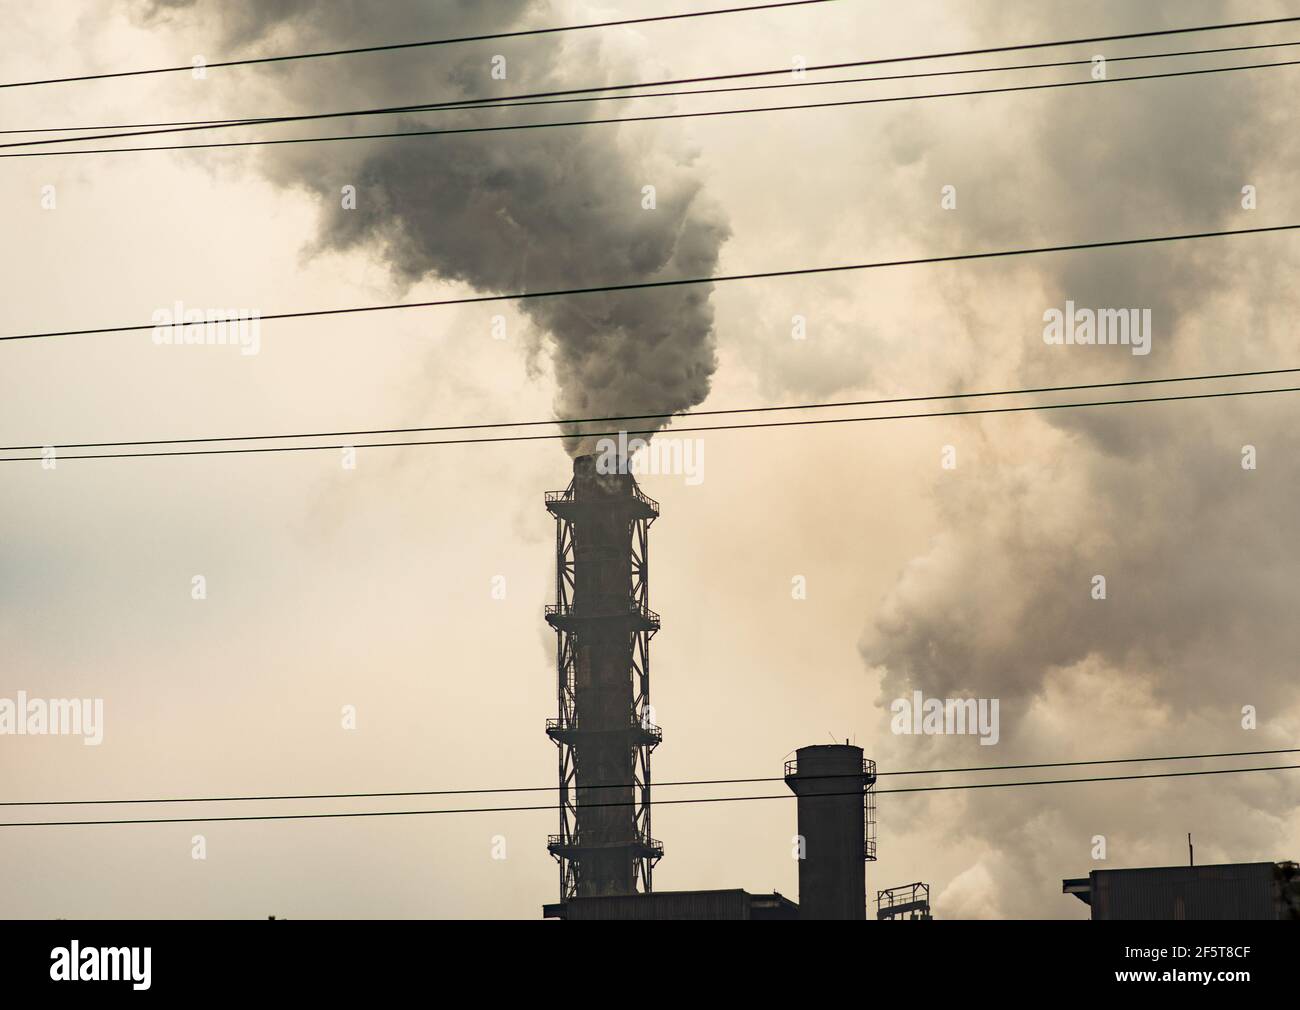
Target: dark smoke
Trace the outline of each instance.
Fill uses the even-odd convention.
[[[703,183],[688,152],[634,146],[655,133],[622,134],[619,127],[603,125],[552,130],[273,148],[261,154],[265,171],[278,183],[315,192],[324,208],[316,249],[370,248],[382,254],[394,279],[405,288],[429,277],[463,282],[480,292],[522,292],[711,274],[730,231],[720,211],[702,195]],[[556,415],[575,417],[689,409],[706,398],[716,364],[711,286],[547,299],[518,303],[550,340],[557,383]],[[617,43],[582,33],[270,65],[256,72],[273,83],[267,103],[318,110],[509,94],[636,79],[636,71],[605,51]],[[141,10],[144,18],[191,21],[220,25],[216,40],[225,51],[275,53],[491,32],[585,20],[581,11],[551,2],[376,4],[352,0],[322,6],[298,0],[260,0],[217,4],[203,0],[154,0]],[[560,105],[548,108],[356,119],[359,133],[617,115],[612,106]],[[337,119],[325,125],[298,124],[279,136],[345,132]],[[338,193],[344,183],[357,186],[357,210],[340,211]],[[508,61],[505,82],[490,77],[490,59],[499,53]],[[642,207],[644,186],[655,186],[656,208]],[[570,436],[566,447],[575,455],[584,443]],[[495,306],[483,315],[486,335],[491,315],[507,310]]]

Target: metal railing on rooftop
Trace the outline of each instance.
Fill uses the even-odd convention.
[[[561,491],[547,491],[544,496],[546,504],[557,503],[573,503],[577,501],[574,487],[571,487]],[[657,501],[651,498],[641,491],[638,485],[630,484],[630,497],[641,503],[657,517],[659,513],[659,505]],[[608,501],[617,501],[619,497],[611,497]]]
[[[546,729],[547,733],[562,732],[583,732],[583,726],[576,720],[566,720],[558,718],[549,718],[546,722]],[[662,729],[654,724],[632,717],[627,726],[628,731],[641,731],[657,741],[662,741]],[[608,732],[619,732],[619,730],[612,730]],[[592,732],[602,732],[598,730]]]
[[[863,758],[861,777],[871,784],[876,780],[876,765],[874,760]],[[798,764],[797,759],[786,760],[784,767],[784,777],[789,778],[798,776]],[[857,773],[841,773],[810,776],[817,778],[858,778]]]
[[[607,604],[603,607],[594,610],[584,607],[575,609],[574,604],[553,604],[545,606],[545,614],[547,618],[555,617],[581,619],[600,619],[631,616],[639,618],[657,627],[660,623],[660,615],[648,607],[632,599],[622,606]]]
[[[648,836],[639,834],[625,841],[619,841],[584,844],[576,831],[567,836],[556,834],[548,835],[548,849],[566,849],[620,848],[631,845],[657,858],[663,857],[663,842]]]

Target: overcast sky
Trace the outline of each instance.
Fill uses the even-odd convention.
[[[651,604],[664,618],[652,650],[656,780],[776,776],[795,747],[852,739],[886,770],[1286,748],[1299,737],[1295,393],[1180,403],[729,432],[704,436],[704,477],[644,476],[663,513],[652,529]],[[145,323],[174,303],[266,313],[733,273],[1296,223],[1295,67],[1139,82],[787,112],[409,139],[5,160],[0,166],[0,334]],[[547,786],[554,783],[555,642],[541,615],[554,590],[554,536],[541,496],[570,478],[564,445],[544,442],[361,450],[351,471],[334,452],[0,464],[0,697],[103,698],[105,740],[0,735],[0,800],[75,799]],[[229,347],[155,346],[146,330],[0,344],[0,439],[4,446],[380,428],[915,396],[1300,366],[1295,344],[1297,240],[1287,233],[549,301],[461,306],[264,323],[256,356]],[[1283,2],[843,2],[832,5],[281,64],[0,90],[3,129],[268,116],[757,70],[1283,16]],[[557,815],[539,812],[243,823],[0,828],[0,915],[35,917],[524,917],[558,897],[557,868],[544,847]],[[880,797],[879,862],[868,866],[868,890],[928,880],[938,917],[1086,917],[1059,882],[1092,869],[1182,863],[1190,830],[1200,863],[1300,857],[1300,775],[1282,773]],[[627,0],[394,3],[144,0],[37,5],[1,0],[0,79],[11,81],[635,17],[652,6]],[[656,806],[657,888],[798,892],[791,801]],[[653,114],[1089,79],[1082,65],[1006,73],[515,110],[420,114],[177,135],[180,143]],[[416,809],[542,800],[492,797],[135,807],[8,808],[3,820]],[[990,67],[1299,40],[1286,26],[964,58],[944,67]],[[1151,309],[1151,349],[1045,344],[1043,314],[1069,301],[1084,307]],[[999,700],[1000,740],[891,733],[891,701],[924,696]],[[1108,65],[1108,76],[1299,59],[1292,48]],[[1297,385],[1278,377],[1130,390],[1136,396]],[[658,789],[655,796],[784,794],[780,782],[730,789]],[[884,777],[882,789],[938,782]],[[719,6],[683,0],[655,12]]]

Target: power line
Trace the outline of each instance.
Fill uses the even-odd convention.
[[[1226,752],[1150,757],[1134,757],[1118,759],[1093,759],[1064,762],[1047,762],[978,766],[900,771],[877,772],[878,777],[893,776],[908,776],[926,774],[945,774],[1064,767],[1071,767],[1190,760],[1212,759],[1232,757],[1260,756],[1276,754],[1300,753],[1300,749],[1294,748],[1236,752]]]
[[[0,130],[0,135],[105,130],[140,131],[0,144],[0,148],[45,145],[103,139],[327,119],[440,111],[465,111],[650,98],[687,96],[891,81],[1091,65],[1091,59],[1013,65],[822,80],[800,80],[781,83],[629,94],[591,94],[595,92],[627,91],[633,89],[791,74],[790,68],[724,74],[465,99],[318,113],[231,117],[211,120],[29,129]],[[1167,52],[1106,58],[1109,63],[1114,63],[1294,47],[1299,41]],[[804,72],[857,67],[874,61],[856,61],[806,66]]]
[[[408,131],[222,142],[24,152],[0,154],[0,158],[38,158],[83,155],[221,149],[349,141],[461,135],[691,119],[861,106],[957,97],[966,97],[1188,77],[1237,71],[1296,66],[1300,61],[1278,62],[1128,76],[994,88],[825,102],[620,117]],[[14,146],[59,142],[63,141],[33,141]]]
[[[919,402],[1063,392],[1084,390],[1268,376],[1300,372],[1300,367],[1178,376],[1002,390],[770,406],[701,410],[668,411],[595,417],[503,422],[490,422],[420,427],[229,436],[220,436],[84,443],[46,443],[27,445],[0,446],[0,452],[54,449],[116,448],[146,446],[386,435],[599,423],[623,420],[674,419],[680,417],[735,415],[803,410],[820,410]]]
[[[1072,784],[1173,778],[1233,774],[1260,771],[1289,770],[1300,769],[1300,764],[1295,765],[1268,766],[1245,768],[1201,770],[1178,772],[1147,773],[1121,776],[1101,776],[1072,779],[1040,780],[999,783],[986,783],[913,787],[879,790],[873,790],[877,795],[900,794],[971,789],[993,789],[1023,786]]]
[[[825,0],[791,0],[785,2],[576,25],[422,41],[278,56],[230,60],[205,64],[209,68],[236,66],[444,45],[504,38],[512,38],[627,25],[807,5]],[[1008,45],[875,59],[872,64],[909,62],[1084,44],[1266,26],[1300,21],[1300,17],[1289,17],[1203,25],[1177,28]],[[144,70],[126,71],[0,84],[0,89],[165,73],[193,71],[192,64]]]
[[[536,811],[556,811],[556,804],[517,806],[385,811],[353,811],[322,813],[196,817],[23,822],[0,823],[0,827],[96,826],[138,824],[203,823],[415,816]],[[1300,769],[1300,764],[1229,769],[1222,769],[1065,779],[900,788],[874,791],[876,795],[899,794],[972,789],[995,789],[1032,786],[1078,784],[1248,773],[1253,772]],[[652,801],[655,806],[743,802],[794,799],[794,793],[733,797],[703,797]],[[584,809],[634,806],[634,801],[583,804]],[[861,788],[852,791],[818,794],[823,797],[863,795]]]
[[[1,801],[0,807],[29,806],[117,805],[232,802],[290,801],[344,799],[403,798],[430,796],[560,791],[558,785],[545,786],[339,793],[224,796],[86,800]],[[907,776],[1106,765],[1110,764],[1147,763],[1300,753],[1300,748],[1281,749],[1052,762],[878,772],[876,777]],[[652,783],[654,788],[715,785],[753,784],[784,781],[784,776],[683,780]],[[575,791],[590,789],[633,788],[636,782],[593,786],[574,786]],[[799,780],[854,777],[841,774],[829,775],[801,775]]]
[[[1242,390],[1208,393],[1053,404],[1037,404],[1021,406],[843,418],[830,418],[673,428],[668,431],[673,434],[794,427],[863,422],[1013,413],[1033,411],[1195,400],[1283,393],[1300,392],[1300,386],[1254,390]],[[158,452],[58,455],[57,460],[114,459],[201,456],[337,450],[520,442],[563,439],[568,437],[593,438],[656,434],[651,429],[634,430],[506,436],[466,439],[450,439],[346,444],[296,446],[246,447]],[[0,462],[41,461],[43,456],[0,457]]]
[[[241,66],[439,46],[500,39],[518,38],[657,22],[665,22],[730,14],[787,8],[827,2],[832,0],[783,0],[768,3],[700,11],[630,18],[600,22],[482,34],[277,56],[236,59],[206,63],[206,69]],[[0,83],[0,89],[193,71],[193,64],[187,65],[93,74],[5,83]],[[1280,23],[1276,21],[1242,23],[1246,25]]]
[[[646,281],[542,291],[481,295],[405,303],[275,313],[258,316],[258,321],[310,318],[454,305],[495,303],[613,292],[658,289],[730,282],[831,274],[876,269],[972,261],[1065,252],[1137,246],[1173,242],[1300,230],[1300,224],[1281,225],[1040,247],[825,266],[665,280]],[[109,333],[136,332],[169,328],[150,323],[117,326],[4,335],[0,341],[10,341]]]

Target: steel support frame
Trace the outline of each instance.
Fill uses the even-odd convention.
[[[645,894],[653,890],[653,868],[662,854],[651,850],[651,754],[658,741],[633,734],[632,726],[651,727],[654,721],[651,716],[649,647],[656,628],[628,626],[629,675],[633,681],[633,703],[628,722],[628,739],[632,754],[636,836],[644,843],[634,860],[635,888]],[[559,865],[561,902],[578,896],[581,879],[581,861],[565,851],[580,848],[576,794],[580,746],[575,746],[564,732],[552,736],[557,746],[559,793],[559,850],[553,854]],[[580,631],[573,627],[557,625],[557,658],[558,729],[576,729],[575,667]],[[556,514],[556,603],[563,613],[572,607],[575,584],[575,522],[571,515]],[[640,611],[648,610],[649,577],[648,534],[655,517],[629,517],[632,583],[630,600]]]

